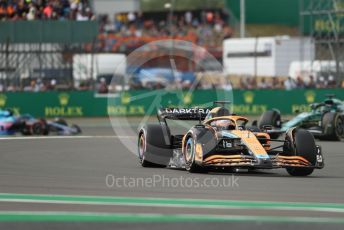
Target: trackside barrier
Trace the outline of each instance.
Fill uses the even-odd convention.
[[[156,113],[156,107],[154,104],[166,107],[193,107],[197,106],[204,107],[204,105],[211,106],[211,101],[218,100],[232,100],[234,113],[245,115],[258,115],[270,108],[278,108],[282,114],[290,114],[310,110],[308,104],[324,100],[326,94],[334,94],[339,98],[344,100],[344,89],[331,89],[301,90],[290,91],[280,90],[234,90],[232,99],[230,91],[220,90],[196,90],[191,93],[179,91],[146,91],[144,90],[132,91],[109,95],[98,95],[91,91],[46,92],[24,92],[0,93],[0,108],[10,108],[15,112],[20,114],[29,113],[38,117],[100,117],[110,115],[125,116],[123,115],[138,116],[148,114],[152,115]]]

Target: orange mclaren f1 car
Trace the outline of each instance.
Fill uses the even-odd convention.
[[[320,146],[316,145],[312,134],[306,130],[297,128],[292,128],[286,131],[284,140],[270,138],[270,134],[276,131],[267,126],[260,129],[247,126],[248,119],[244,117],[231,114],[228,109],[224,107],[224,102],[214,102],[216,104],[220,103],[222,106],[209,109],[191,108],[187,109],[173,108],[158,109],[158,124],[148,124],[139,129],[138,138],[138,153],[140,162],[143,167],[181,167],[190,172],[206,172],[210,169],[232,169],[236,171],[239,169],[264,169],[285,168],[290,175],[295,176],[306,176],[311,174],[314,169],[319,169],[324,167],[324,160],[322,155]],[[167,123],[167,119],[182,120],[199,120],[199,123],[190,128],[187,132],[180,135],[172,135],[169,127]]]

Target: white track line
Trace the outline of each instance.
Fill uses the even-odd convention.
[[[126,201],[120,202],[113,202],[91,201],[77,201],[55,200],[46,200],[24,199],[12,199],[0,198],[0,202],[13,203],[21,203],[44,204],[54,204],[77,205],[100,206],[118,206],[141,207],[150,207],[171,208],[204,209],[217,209],[240,210],[248,210],[246,209],[252,210],[251,206],[247,206],[232,205],[228,206],[216,205],[200,205],[194,206],[196,205],[182,204],[172,204],[150,203],[142,203],[136,202],[138,203],[124,202]],[[343,209],[336,208],[320,207],[286,207],[282,206],[268,207],[263,206],[255,208],[257,210],[264,210],[287,211],[298,211],[319,212],[344,213]]]

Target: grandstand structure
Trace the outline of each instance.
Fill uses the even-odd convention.
[[[300,31],[302,35],[311,36],[315,42],[316,52],[315,59],[319,61],[327,63],[322,70],[324,78],[331,76],[335,77],[338,87],[343,82],[344,78],[344,0],[302,0],[300,3]]]
[[[0,28],[2,32],[0,35],[0,82],[4,88],[12,85],[19,87],[26,85],[33,79],[43,79],[47,80],[52,79],[58,80],[61,85],[73,85],[72,66],[72,55],[75,53],[85,52],[85,50],[89,52],[93,50],[90,46],[96,40],[98,33],[98,24],[94,21],[85,21],[81,22],[75,21],[37,21],[0,22]]]

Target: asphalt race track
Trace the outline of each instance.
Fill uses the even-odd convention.
[[[193,229],[226,228],[246,229],[254,227],[256,229],[299,229],[344,229],[344,143],[336,142],[317,142],[322,146],[326,164],[324,169],[315,171],[310,177],[291,177],[283,170],[232,173],[224,172],[212,172],[208,174],[190,174],[182,170],[155,168],[143,168],[139,165],[137,157],[124,146],[121,140],[135,140],[136,136],[120,135],[114,133],[107,120],[97,119],[93,121],[82,121],[83,135],[74,137],[1,137],[0,142],[0,229],[165,229],[186,228]],[[132,125],[137,125],[133,120]]]

